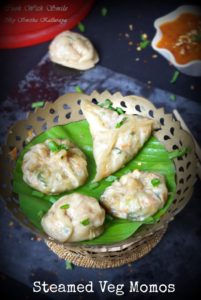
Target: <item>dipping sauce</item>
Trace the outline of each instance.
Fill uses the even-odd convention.
[[[191,61],[196,60],[201,60],[201,16],[196,14],[188,13],[182,13],[178,18],[173,21],[164,23],[160,27],[161,31],[163,35],[161,40],[158,42],[157,46],[160,48],[165,48],[169,50],[174,56],[177,63],[181,64],[185,64]]]

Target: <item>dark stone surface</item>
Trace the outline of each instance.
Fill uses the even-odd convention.
[[[20,49],[1,51],[1,83],[0,132],[1,142],[3,142],[8,128],[15,120],[24,118],[27,112],[31,107],[31,103],[38,100],[53,101],[60,95],[73,91],[77,84],[88,93],[95,89],[100,92],[107,89],[111,92],[120,91],[123,95],[136,94],[149,98],[158,107],[165,107],[166,111],[171,112],[173,108],[177,108],[198,141],[201,141],[200,126],[201,112],[199,103],[201,98],[200,78],[193,78],[181,74],[177,81],[174,85],[169,83],[174,69],[162,57],[152,58],[154,52],[150,47],[139,53],[136,50],[136,43],[139,39],[140,33],[147,32],[150,38],[154,36],[153,20],[186,2],[182,1],[147,2],[142,0],[138,4],[134,1],[99,1],[84,22],[86,26],[86,35],[90,37],[97,47],[101,57],[101,63],[95,68],[85,72],[70,70],[50,63],[47,54],[36,68],[35,66],[43,55],[47,52],[48,43]],[[142,283],[174,283],[177,291],[173,294],[129,294],[126,287],[124,298],[129,299],[187,299],[193,299],[199,294],[201,274],[200,268],[201,262],[201,228],[200,181],[198,181],[191,201],[169,226],[168,231],[158,246],[145,257],[133,264],[114,269],[104,270],[95,270],[76,267],[72,270],[66,270],[64,261],[57,258],[45,245],[26,229],[20,226],[5,209],[2,203],[0,219],[1,231],[0,254],[0,271],[10,277],[1,276],[4,290],[9,299],[17,299],[16,294],[20,295],[22,299],[35,297],[27,287],[31,287],[34,280],[45,280],[49,283],[73,283],[94,281],[95,294],[60,294],[58,298],[65,299],[114,299],[118,296],[109,293],[101,294],[98,281],[105,280],[115,284],[122,283],[128,286],[130,280]],[[108,10],[108,16],[104,18],[99,15],[101,6],[106,6]],[[172,93],[177,94],[176,101],[172,102],[169,97]],[[133,32],[129,31],[128,24],[133,24],[134,28]],[[134,45],[129,47],[127,41],[134,40]],[[20,80],[19,86],[9,91]],[[56,299],[59,295],[51,294],[52,299]],[[24,79],[25,72],[33,68],[28,74]],[[129,33],[131,37],[127,39],[124,33]],[[135,58],[141,58],[137,62]],[[146,83],[150,80],[151,84]]]

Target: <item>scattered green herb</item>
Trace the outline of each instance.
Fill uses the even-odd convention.
[[[55,152],[59,151],[59,146],[56,142],[52,141],[49,141],[48,144],[49,149],[53,152]]]
[[[75,91],[79,93],[83,93],[83,91],[79,85],[78,84],[75,88]]]
[[[199,34],[192,35],[191,38],[192,42],[201,42],[201,33],[197,33]]]
[[[65,262],[65,266],[67,270],[72,270],[73,269],[73,265],[71,261],[67,260]]]
[[[99,186],[99,183],[95,182],[94,183],[90,183],[89,188],[90,189],[94,189]]]
[[[148,40],[144,40],[142,41],[141,41],[139,46],[141,49],[145,49],[146,47],[150,45],[151,42]]]
[[[174,150],[170,152],[168,152],[168,155],[169,159],[172,159],[183,156],[184,155],[191,152],[192,150],[190,147],[186,147],[186,148]]]
[[[53,141],[49,141],[48,144],[49,149],[53,152],[57,152],[61,150],[65,150],[68,151],[69,149],[69,147],[68,146],[64,144],[60,144],[60,145]]]
[[[110,99],[106,99],[104,102],[100,103],[98,103],[99,106],[103,108],[113,109],[112,103]]]
[[[170,82],[170,83],[174,84],[172,83],[175,83],[179,76],[180,72],[177,70],[175,71],[174,72],[172,78]]]
[[[104,18],[107,14],[108,12],[108,9],[105,7],[104,6],[101,10],[101,14]]]
[[[82,224],[84,226],[86,226],[90,224],[90,220],[88,218],[83,220],[79,223]]]
[[[36,108],[43,107],[45,103],[44,101],[40,101],[36,102],[33,102],[31,106],[32,108]]]
[[[120,115],[125,113],[125,112],[122,108],[118,107],[114,110]]]
[[[125,122],[128,118],[126,117],[124,117],[121,121],[116,124],[115,128],[120,128]]]
[[[119,107],[115,108],[114,109],[113,104],[110,99],[106,99],[104,102],[100,103],[97,104],[100,106],[100,107],[109,109],[117,112],[119,115],[124,114],[125,114],[125,111],[121,108]]]
[[[71,206],[69,204],[65,204],[61,206],[60,205],[60,209],[67,209]]]
[[[64,150],[68,151],[69,149],[69,147],[68,146],[64,144],[60,144],[58,148],[59,148],[59,152],[60,150]]]
[[[85,26],[81,21],[77,26],[81,33],[82,31],[82,33],[85,32]]]
[[[176,101],[176,95],[175,94],[171,94],[170,97],[170,98],[172,101]]]
[[[116,176],[112,175],[108,177],[104,180],[107,182],[113,182],[118,178]]]
[[[157,178],[155,178],[151,180],[151,184],[155,187],[156,187],[162,182]]]

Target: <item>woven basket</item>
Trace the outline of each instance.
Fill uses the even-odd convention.
[[[17,121],[8,133],[7,141],[6,145],[2,147],[2,153],[0,156],[0,186],[1,194],[9,210],[19,222],[44,239],[49,247],[61,258],[71,260],[74,264],[86,267],[107,268],[119,266],[136,260],[148,253],[160,240],[165,232],[168,224],[174,217],[186,204],[190,199],[196,178],[196,162],[193,142],[191,136],[181,128],[180,123],[173,119],[173,115],[165,113],[163,108],[157,109],[152,103],[145,99],[137,96],[129,96],[123,97],[119,92],[112,95],[107,91],[100,94],[95,91],[90,95],[75,93],[67,94],[58,98],[54,103],[46,103],[44,107],[29,113],[26,120]],[[173,202],[169,209],[160,219],[158,223],[151,225],[143,225],[133,236],[126,240],[113,245],[101,245],[97,246],[91,245],[82,245],[75,243],[62,244],[49,240],[48,237],[37,230],[26,217],[20,209],[18,201],[17,195],[12,192],[12,175],[15,164],[9,157],[8,153],[16,146],[18,154],[22,150],[28,131],[32,128],[36,135],[53,126],[80,120],[84,118],[80,106],[80,99],[86,99],[93,102],[97,100],[101,102],[108,98],[111,100],[114,106],[122,107],[129,114],[136,114],[154,119],[155,122],[160,125],[160,129],[153,134],[165,147],[169,151],[183,147],[189,147],[193,150],[181,158],[174,159],[176,171],[176,181],[177,185],[176,194]]]

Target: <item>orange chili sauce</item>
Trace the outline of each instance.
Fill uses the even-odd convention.
[[[197,41],[193,40],[196,36],[201,34],[201,16],[190,13],[182,13],[178,18],[173,21],[164,23],[160,27],[162,34],[162,39],[158,42],[157,46],[160,48],[167,48],[174,56],[177,63],[181,64],[185,64],[191,61],[196,60],[201,60],[201,40]]]

